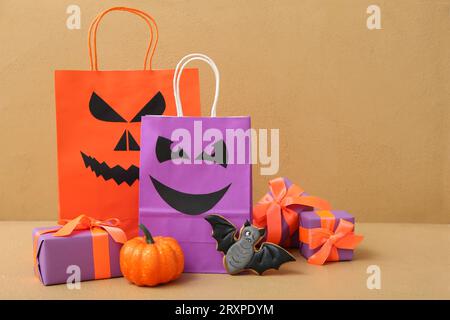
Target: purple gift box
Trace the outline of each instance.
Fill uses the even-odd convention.
[[[354,224],[355,220],[353,216],[346,211],[338,210],[333,210],[329,211],[323,210],[325,211],[305,211],[300,214],[300,229],[302,228],[306,229],[323,228],[326,226],[330,226],[334,232],[338,226],[340,219],[345,220]],[[300,251],[303,256],[308,259],[309,258],[318,251],[320,250],[320,247],[314,249],[310,248],[309,244],[302,242],[302,234],[300,234]],[[339,261],[352,260],[353,256],[353,249],[337,249]]]
[[[35,266],[35,273],[44,285],[49,285],[66,283],[69,277],[79,270],[80,274],[79,280],[82,281],[122,276],[119,260],[122,244],[114,241],[108,233],[101,234],[86,230],[74,231],[69,237],[57,237],[53,236],[53,232],[47,232],[51,230],[57,231],[58,227],[42,227],[36,228],[32,231],[33,239]],[[101,250],[94,250],[94,236],[96,241],[101,241],[101,248],[107,250],[106,253]]]

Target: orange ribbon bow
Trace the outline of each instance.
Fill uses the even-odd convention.
[[[269,185],[270,193],[266,194],[253,208],[253,224],[261,228],[269,226],[267,234],[267,241],[279,244],[282,239],[282,217],[289,227],[289,234],[291,237],[298,228],[299,220],[298,213],[288,207],[291,205],[303,205],[325,210],[330,210],[330,206],[328,202],[318,197],[304,195],[304,190],[294,184],[287,188],[284,178],[280,177],[269,181]]]
[[[71,220],[61,220],[57,223],[63,226],[61,226],[49,229],[36,231],[34,238],[34,256],[35,272],[38,277],[40,277],[37,263],[38,240],[41,235],[54,232],[53,236],[60,237],[70,236],[74,231],[83,230],[90,230],[92,237],[92,245],[94,265],[95,279],[111,278],[109,243],[109,239],[108,235],[110,235],[115,242],[124,244],[127,240],[125,232],[118,227],[120,220],[115,218],[108,219],[103,221],[84,215],[81,215]]]
[[[312,264],[322,265],[327,261],[339,261],[338,249],[355,249],[358,244],[363,240],[363,236],[354,234],[354,224],[341,218],[338,225],[334,232],[328,228],[319,228],[307,229],[300,226],[300,241],[307,244],[308,244],[311,249],[321,248],[316,253],[309,257],[308,262]]]
[[[85,215],[81,215],[71,220],[60,220],[58,223],[63,226],[56,232],[52,236],[58,237],[62,237],[71,235],[74,231],[79,230],[89,230],[93,231],[95,230],[102,229],[108,233],[112,237],[115,242],[121,243],[125,243],[127,239],[125,234],[123,230],[118,227],[120,220],[115,218],[111,218],[106,220],[101,221]]]

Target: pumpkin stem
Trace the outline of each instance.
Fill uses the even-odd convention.
[[[143,224],[139,224],[139,228],[143,231],[144,235],[145,235],[146,243],[151,244],[155,243],[154,242],[154,240],[151,234],[147,228]]]

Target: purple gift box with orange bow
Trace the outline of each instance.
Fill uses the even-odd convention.
[[[353,251],[356,247],[363,239],[363,236],[354,234],[354,227],[355,221],[354,217],[345,211],[335,210],[332,211],[324,210],[316,211],[301,212],[300,217],[299,237],[300,239],[300,253],[312,264],[321,265],[326,262],[352,260],[353,258]]]
[[[292,183],[288,178],[279,177],[269,181],[269,191],[253,208],[252,218],[254,225],[260,228],[266,228],[266,241],[274,243],[287,248],[299,248],[299,215],[303,212],[315,209],[329,210],[330,206],[328,202],[318,197],[308,195],[303,189]]]
[[[118,227],[118,219],[110,219],[106,221],[99,221],[89,217],[82,215],[72,220],[60,222],[61,226],[37,228],[33,229],[33,253],[35,274],[44,285],[49,285],[65,283],[70,279],[82,281],[122,276],[119,259],[121,246],[126,240],[126,236],[123,230]]]

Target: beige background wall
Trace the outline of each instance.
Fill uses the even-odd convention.
[[[127,5],[145,10],[155,16],[160,29],[160,43],[153,63],[159,68],[172,68],[179,58],[190,52],[202,52],[211,56],[219,66],[222,78],[219,115],[236,115],[251,114],[254,128],[280,128],[280,175],[287,176],[313,194],[327,198],[334,206],[354,213],[360,221],[396,221],[448,223],[450,208],[450,4],[449,0],[423,1],[310,0],[276,1],[239,0],[227,1],[180,1],[176,0],[156,1],[56,1],[52,0],[24,1],[0,0],[0,126],[2,134],[0,149],[0,219],[55,219],[57,210],[56,142],[53,76],[54,69],[88,69],[86,34],[91,19],[101,10],[114,5]],[[100,67],[104,69],[140,69],[147,35],[145,23],[126,14],[114,13],[105,18],[99,33]],[[382,30],[369,31],[366,27],[366,8],[375,2],[382,9]],[[82,30],[68,30],[65,25],[67,7],[70,3],[81,6]],[[203,112],[210,105],[212,76],[205,66],[201,66]],[[265,191],[269,177],[259,175],[259,167],[254,168],[254,196],[256,201]]]

